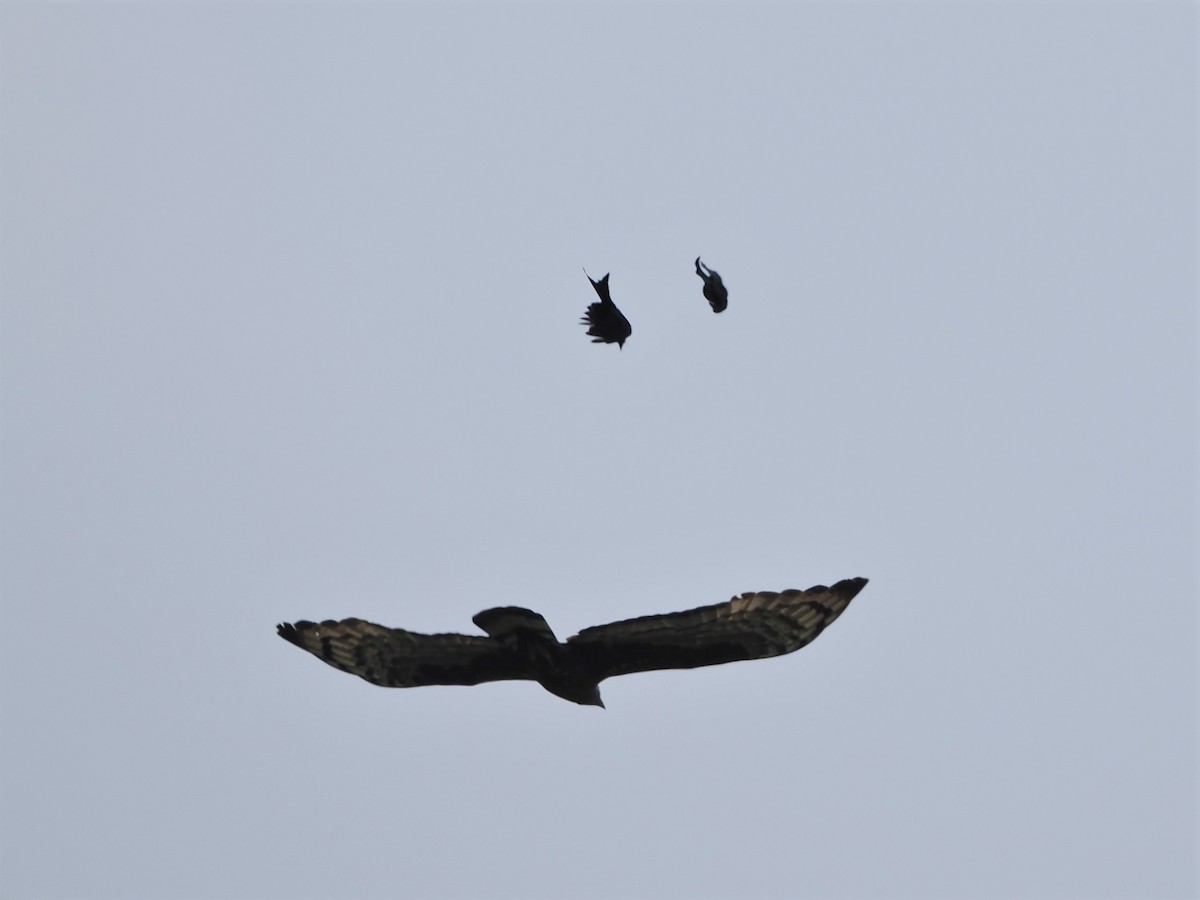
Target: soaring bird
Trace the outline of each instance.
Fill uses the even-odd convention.
[[[728,292],[723,283],[721,276],[715,271],[701,264],[699,256],[695,260],[696,272],[704,281],[703,294],[710,304],[714,313],[721,313],[728,307]]]
[[[459,634],[421,634],[350,618],[337,621],[281,623],[277,634],[337,668],[380,686],[470,685],[499,680],[533,680],[557,696],[582,705],[603,706],[598,683],[609,677],[661,669],[683,669],[777,656],[793,652],[808,644],[839,616],[867,583],[867,578],[851,578],[830,586],[818,585],[805,590],[743,593],[727,602],[674,613],[641,617],[588,628],[561,643],[541,615],[523,607],[500,607],[482,611],[472,619],[487,637]]]
[[[587,334],[593,337],[592,342],[617,343],[620,349],[631,334],[631,324],[611,299],[608,282],[610,274],[606,273],[599,282],[587,276],[600,298],[598,302],[591,303],[581,321],[589,326]]]

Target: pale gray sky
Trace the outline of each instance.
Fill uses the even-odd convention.
[[[1196,893],[1196,474],[1197,10],[1185,2],[936,4],[4,4],[0,9],[2,314],[0,895],[9,898],[1166,898]],[[386,691],[335,671],[275,637],[277,621],[355,616],[419,631],[474,631],[470,616],[489,605],[530,605],[564,637],[591,624],[860,575],[872,582],[817,643],[782,659],[606,681],[606,710],[573,706],[528,683]],[[581,267],[610,282],[635,331],[623,351],[590,344],[577,320],[594,296]],[[714,317],[691,266],[697,253],[726,278],[731,307]]]

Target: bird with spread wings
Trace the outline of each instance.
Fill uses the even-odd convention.
[[[651,615],[588,628],[561,643],[541,615],[521,607],[499,607],[480,612],[472,619],[487,637],[459,634],[421,634],[350,618],[337,621],[283,623],[278,626],[278,635],[337,668],[380,686],[472,685],[500,680],[533,680],[557,696],[582,705],[603,706],[598,684],[606,678],[650,670],[683,669],[789,654],[807,645],[838,617],[867,583],[866,578],[851,578],[828,587],[820,585],[804,590],[744,593],[727,602],[669,614]]]

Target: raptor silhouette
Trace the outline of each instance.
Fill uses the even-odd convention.
[[[591,303],[581,321],[589,326],[587,334],[593,337],[593,343],[617,343],[621,350],[625,341],[629,338],[632,330],[629,321],[611,299],[608,282],[610,273],[606,273],[598,282],[584,271],[600,298],[598,302]]]
[[[714,313],[721,313],[728,307],[728,292],[723,283],[721,276],[715,271],[702,264],[698,256],[695,261],[696,273],[704,280],[703,295],[708,301]]]
[[[555,695],[579,704],[603,706],[598,683],[613,676],[663,669],[683,669],[784,655],[806,646],[837,618],[867,583],[866,578],[850,578],[828,587],[820,585],[804,590],[745,593],[726,602],[681,612],[646,616],[588,628],[561,643],[541,615],[523,607],[499,607],[481,611],[472,621],[488,635],[422,634],[353,619],[285,623],[278,626],[278,635],[335,667],[381,686],[469,685],[502,680],[534,680]]]

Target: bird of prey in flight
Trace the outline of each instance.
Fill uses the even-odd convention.
[[[703,295],[708,301],[714,313],[721,313],[728,307],[728,292],[723,283],[721,276],[715,271],[702,264],[698,256],[695,261],[696,273],[704,280]]]
[[[651,670],[682,669],[777,656],[796,651],[812,641],[841,614],[867,583],[866,578],[851,578],[828,587],[820,585],[804,590],[745,593],[726,602],[675,613],[646,616],[588,628],[560,643],[542,616],[522,607],[500,607],[482,611],[472,620],[487,636],[456,634],[421,634],[350,618],[336,621],[284,623],[278,626],[278,635],[337,668],[380,686],[470,685],[501,680],[533,680],[557,696],[582,705],[603,706],[598,685],[606,678]]]
[[[591,303],[581,321],[589,326],[587,334],[593,338],[592,343],[617,343],[620,349],[631,334],[631,324],[611,299],[608,282],[610,274],[606,274],[598,281],[587,276],[600,298],[598,302]]]

